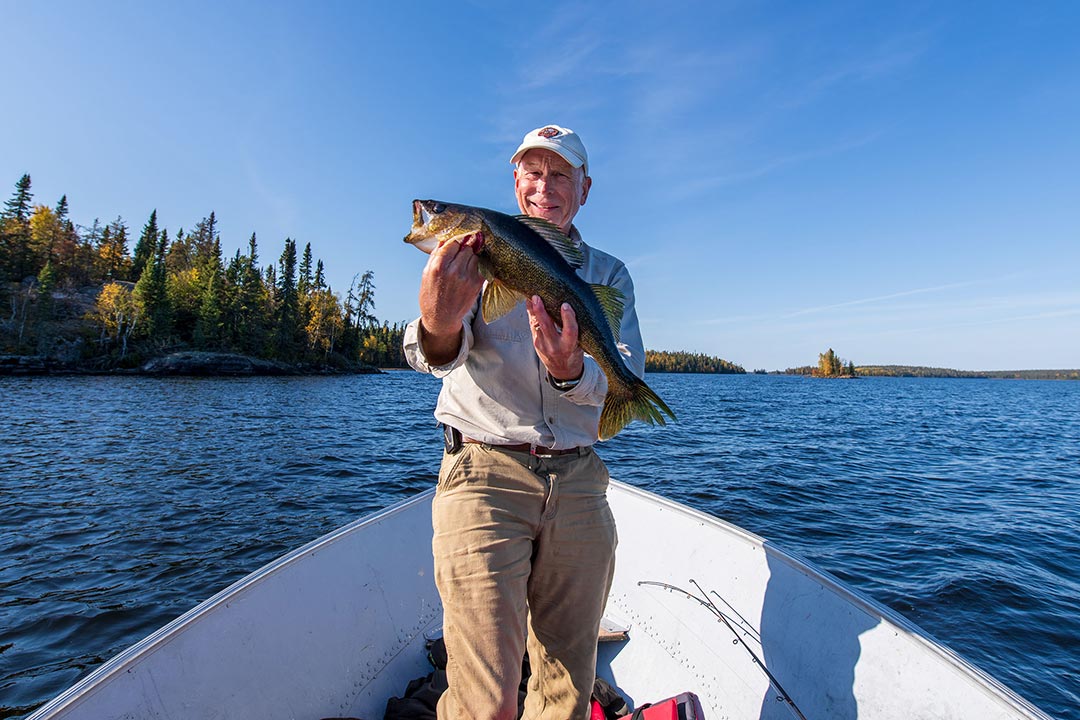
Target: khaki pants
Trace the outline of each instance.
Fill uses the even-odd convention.
[[[575,455],[545,458],[468,443],[456,455],[444,455],[433,510],[435,579],[443,602],[449,688],[437,706],[439,720],[513,720],[517,717],[518,689],[526,638],[532,672],[523,717],[529,720],[585,720],[595,675],[598,630],[614,570],[615,528],[606,495],[609,473],[590,447]]]

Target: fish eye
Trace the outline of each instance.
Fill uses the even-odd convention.
[[[434,213],[438,214],[443,212],[446,208],[446,204],[439,202],[441,203],[436,203],[433,209]]]

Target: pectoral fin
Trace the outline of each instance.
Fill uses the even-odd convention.
[[[612,330],[617,343],[620,338],[620,327],[624,308],[623,301],[626,296],[618,289],[611,286],[596,284],[592,284],[591,288],[598,300]]]
[[[496,280],[489,280],[484,290],[481,305],[481,311],[484,322],[489,324],[497,320],[509,312],[520,302],[525,300],[525,296],[509,288]]]

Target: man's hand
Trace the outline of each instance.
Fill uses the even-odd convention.
[[[579,331],[575,313],[569,304],[565,303],[561,306],[561,329],[557,327],[538,296],[534,296],[525,302],[530,319],[534,348],[552,378],[559,381],[575,380],[582,376],[584,369],[584,354],[578,343]]]
[[[483,284],[483,279],[478,270],[477,254],[483,243],[482,232],[443,243],[432,252],[422,274],[419,298],[421,317],[421,345],[428,363],[435,366],[443,365],[453,360],[460,350],[462,319],[471,308]]]

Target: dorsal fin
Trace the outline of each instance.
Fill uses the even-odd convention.
[[[581,267],[584,263],[584,257],[580,248],[557,226],[546,220],[525,215],[518,215],[514,218],[531,228],[547,241],[550,245],[556,249],[572,268],[576,269]]]
[[[621,320],[624,308],[623,301],[626,297],[620,290],[612,286],[597,284],[592,284],[591,288],[598,300],[613,332],[615,341],[619,342],[620,336]]]

